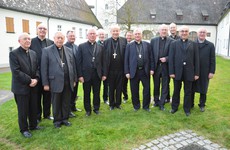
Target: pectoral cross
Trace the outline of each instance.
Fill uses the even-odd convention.
[[[113,53],[114,59],[115,59],[117,55],[115,52],[114,55]]]
[[[139,54],[139,58],[143,57],[141,56],[143,55]]]

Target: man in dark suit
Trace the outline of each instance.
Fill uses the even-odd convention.
[[[153,80],[154,82],[154,102],[155,100],[154,106],[159,106],[160,110],[164,111],[165,110],[164,105],[168,95],[169,82],[168,65],[168,55],[170,43],[172,42],[172,39],[171,38],[167,38],[168,28],[168,26],[164,24],[161,24],[159,28],[159,37],[156,37],[151,40],[151,50],[153,54],[154,60],[154,65],[155,63],[154,70]],[[160,83],[161,85],[161,90],[160,89]],[[160,95],[160,90],[161,92],[161,94]],[[160,101],[159,99],[160,96]]]
[[[29,138],[33,135],[29,132],[29,128],[31,130],[37,130],[41,129],[41,128],[37,126],[37,96],[38,88],[37,84],[40,76],[39,73],[39,65],[37,60],[37,56],[35,52],[30,50],[29,48],[31,43],[31,39],[27,33],[22,33],[19,37],[18,42],[20,43],[20,47],[12,51],[9,56],[10,62],[10,66],[12,73],[12,87],[11,89],[14,94],[14,97],[17,105],[18,113],[18,120],[20,131],[24,137]]]
[[[103,99],[105,104],[109,105],[108,96],[109,91],[108,88],[108,82],[109,81],[105,80],[103,82]],[[98,39],[97,43],[102,45],[103,46],[104,46],[105,36],[105,30],[101,29],[98,29],[97,32]]]
[[[178,109],[178,108],[180,101],[180,95],[181,85],[183,81],[184,87],[184,102],[183,106],[186,116],[190,116],[191,103],[192,83],[193,81],[198,79],[199,77],[199,55],[198,48],[196,43],[188,39],[189,35],[189,30],[188,26],[182,26],[179,31],[181,39],[172,42],[170,46],[169,57],[169,73],[170,77],[174,79],[174,91],[172,99],[172,110],[170,111],[173,115]]]
[[[60,32],[56,32],[54,36],[54,44],[44,49],[43,50],[42,56],[41,69],[42,81],[44,88],[45,91],[51,91],[51,95],[52,107],[54,119],[54,124],[55,128],[60,128],[63,123],[65,126],[69,126],[72,124],[68,121],[69,115],[69,108],[71,97],[71,92],[73,92],[74,87],[76,84],[76,69],[74,56],[72,50],[65,46],[64,45],[65,36]]]
[[[136,29],[135,29],[133,33],[134,35],[135,41],[127,45],[125,55],[125,73],[127,78],[130,79],[131,90],[132,96],[132,101],[135,112],[136,111],[140,109],[139,84],[141,80],[143,87],[143,109],[147,111],[150,111],[149,107],[150,101],[150,74],[153,75],[154,63],[150,46],[150,44],[144,41],[142,41],[142,30],[138,28]]]
[[[200,76],[198,80],[197,79],[193,85],[192,102],[191,108],[192,107],[194,107],[194,100],[195,92],[196,92],[200,93],[200,97],[198,106],[200,107],[200,111],[203,112],[205,111],[205,106],[209,82],[209,79],[212,79],[215,73],[216,65],[215,53],[215,49],[214,44],[206,40],[207,30],[204,28],[199,28],[197,34],[198,32],[198,38],[195,42],[199,43],[198,44],[200,60]]]
[[[88,41],[79,45],[77,56],[77,68],[78,78],[81,83],[83,83],[84,99],[84,107],[86,112],[86,116],[90,116],[92,111],[91,104],[90,93],[91,95],[91,87],[93,90],[93,109],[94,113],[98,115],[100,112],[99,113],[100,103],[100,88],[102,75],[102,71],[103,51],[103,46],[97,43],[96,40],[96,29],[92,28],[88,29],[87,34]]]
[[[109,100],[110,110],[113,110],[116,106],[116,108],[121,109],[121,98],[123,82],[124,74],[124,57],[127,41],[124,37],[119,37],[120,29],[121,28],[117,25],[112,25],[111,28],[111,33],[112,37],[105,40],[104,45],[105,50],[104,59],[104,66],[103,79],[107,78],[109,86]]]
[[[175,40],[180,39],[180,36],[177,35],[177,27],[175,23],[171,23],[169,26],[170,36],[169,37]]]
[[[41,79],[38,83],[38,98],[37,119],[39,123],[41,120],[42,113],[43,111],[43,116],[44,118],[52,120],[54,118],[50,116],[51,112],[51,96],[50,91],[44,91],[42,84],[42,83]],[[37,54],[37,55],[39,67],[40,70],[41,59],[42,53],[42,49],[49,46],[53,44],[53,41],[52,41],[47,38],[46,39],[47,28],[45,24],[42,23],[37,26],[37,32],[38,36],[32,39],[30,49],[34,50]]]
[[[71,30],[68,30],[66,35],[67,41],[65,44],[65,46],[69,47],[72,51],[74,55],[75,65],[77,62],[77,52],[78,48],[76,44],[74,44],[76,36],[75,35],[75,31]],[[72,118],[72,117],[76,117],[76,116],[73,112],[77,111],[81,111],[81,109],[77,108],[76,107],[76,101],[78,89],[78,80],[76,80],[76,86],[74,87],[74,91],[72,92],[70,104],[70,112],[69,117]]]
[[[123,87],[122,88],[123,98],[123,102],[126,103],[128,99],[128,91],[127,90],[128,80],[124,74]],[[127,43],[131,43],[131,42],[133,39],[133,32],[131,31],[127,31],[129,32],[126,32],[125,38],[126,36]]]

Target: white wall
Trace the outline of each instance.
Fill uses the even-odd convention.
[[[230,47],[228,47],[230,42],[229,36],[230,32],[230,12],[228,12],[228,13],[219,23],[217,29],[217,34],[216,53],[224,56],[229,56],[228,53],[228,49],[229,51]]]
[[[39,16],[14,11],[3,9],[0,8],[0,47],[0,67],[8,67],[9,65],[9,47],[13,47],[14,50],[20,46],[18,42],[18,37],[22,32],[23,28],[22,27],[22,19],[30,20],[29,21],[29,29],[31,37],[31,38],[36,37],[36,22],[42,22],[46,24],[49,18],[45,17]],[[68,30],[73,28],[71,27],[75,27],[76,34],[77,36],[76,40],[76,44],[79,44],[86,41],[86,29],[92,27],[91,25],[87,25],[85,24],[67,21],[55,19],[50,18],[52,19],[49,19],[49,37],[52,41],[53,40],[53,36],[56,31],[57,33],[57,25],[61,25],[62,27],[62,31],[65,35],[67,31]],[[14,18],[14,29],[15,33],[6,33],[6,24],[5,17],[10,17]],[[82,28],[83,37],[81,38],[78,37],[79,32],[79,28]]]

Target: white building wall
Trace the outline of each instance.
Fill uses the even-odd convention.
[[[18,42],[18,37],[22,32],[23,28],[22,27],[22,19],[30,20],[29,21],[29,29],[31,38],[36,37],[36,22],[42,22],[46,24],[49,22],[48,28],[49,26],[49,28],[47,36],[48,38],[48,34],[51,40],[53,40],[54,33],[58,31],[57,29],[57,25],[61,25],[62,27],[62,31],[65,35],[67,31],[68,30],[73,29],[74,26],[75,28],[77,38],[75,43],[78,44],[87,41],[86,32],[90,27],[93,27],[91,25],[87,25],[85,24],[67,21],[50,18],[34,15],[25,13],[18,12],[10,10],[0,8],[0,47],[1,45],[0,52],[0,68],[3,67],[8,67],[9,65],[9,49],[11,46],[14,50],[20,46]],[[5,17],[10,17],[14,18],[14,29],[15,33],[6,33],[6,22]],[[79,38],[79,28],[82,28],[82,38]]]
[[[229,38],[230,30],[230,12],[228,12],[228,13],[219,23],[217,28],[217,32],[216,51],[217,54],[225,56],[230,56],[229,54],[230,52],[229,53],[230,47],[229,48],[230,44],[230,40]]]

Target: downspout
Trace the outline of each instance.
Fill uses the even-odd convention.
[[[230,22],[229,25],[229,32],[228,45],[228,55],[226,56],[229,56],[230,51],[229,53],[230,49]]]
[[[49,25],[50,17],[48,17],[47,22],[47,28],[48,30],[47,37],[49,40],[49,34],[50,30],[49,29]]]

